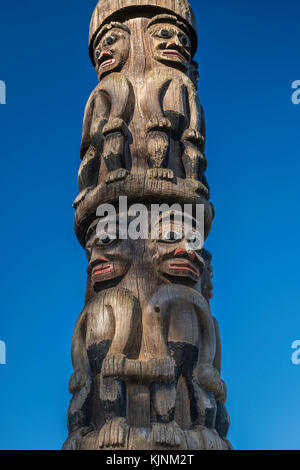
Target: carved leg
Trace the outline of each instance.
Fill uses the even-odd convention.
[[[203,138],[199,132],[189,129],[184,132],[183,137],[183,144],[184,148],[182,158],[183,163],[186,175],[186,178],[201,181],[205,170],[207,165],[206,159],[204,155],[201,151],[201,147],[203,144]]]
[[[105,304],[110,306],[113,312],[115,323],[115,332],[109,351],[102,364],[102,371],[103,377],[116,377],[123,378],[125,365],[126,353],[131,350],[139,334],[141,321],[141,310],[138,300],[128,291],[113,289],[104,299]]]
[[[125,385],[122,379],[124,375],[124,365],[127,351],[132,351],[139,332],[141,317],[141,312],[139,303],[133,294],[126,290],[122,289],[110,289],[103,298],[103,304],[111,311],[115,321],[115,330],[113,339],[108,352],[102,364],[100,378],[100,398],[104,413],[106,422],[100,432],[99,439],[99,447],[106,447],[123,446],[128,428],[125,421],[126,407],[126,394]]]
[[[206,162],[204,157],[200,150],[193,144],[185,140],[184,145],[184,150],[182,158],[183,165],[185,170],[186,178],[189,179],[193,179],[199,181],[201,181],[203,173],[204,173],[205,169]]]
[[[128,173],[124,168],[124,159],[125,147],[129,131],[125,122],[122,119],[114,118],[109,120],[103,129],[104,140],[103,149],[103,159],[110,173],[107,179],[107,183],[112,183],[113,181],[120,180],[126,177]]]
[[[103,148],[103,159],[110,173],[106,182],[110,183],[125,178],[128,172],[119,170],[124,169],[124,156],[129,133],[128,127],[126,123],[128,123],[132,115],[135,100],[132,86],[128,79],[122,74],[118,73],[114,73],[104,78],[101,82],[101,89],[104,93],[106,97],[109,97],[110,105],[110,118],[103,128],[104,143]]]
[[[76,209],[85,198],[90,191],[96,187],[97,183],[99,170],[100,166],[101,154],[103,146],[103,139],[102,135],[98,132],[93,138],[89,147],[81,163],[78,174],[78,181],[80,193],[74,201],[73,206]]]
[[[176,386],[174,382],[170,385],[160,384],[153,384],[153,403],[157,422],[161,422],[166,423],[172,422],[174,419],[175,412],[176,390]]]
[[[224,403],[218,402],[217,405],[217,410],[216,425],[215,427],[221,438],[225,439],[227,436],[229,430],[230,424],[230,420],[229,415],[225,406]]]
[[[194,378],[192,383],[192,387],[193,395],[195,400],[196,408],[197,413],[193,421],[193,426],[204,426],[210,428],[214,428],[216,420],[217,408],[216,400],[211,393],[207,393],[199,384]]]
[[[78,180],[80,192],[87,187],[91,186],[95,186],[97,182],[97,174],[99,170],[100,162],[100,156],[102,149],[102,142],[97,146],[95,140],[90,146],[83,159],[80,166],[78,174]]]
[[[169,120],[163,117],[153,119],[148,123],[146,140],[147,142],[148,157],[150,166],[152,167],[147,174],[149,178],[169,179],[173,179],[173,172],[162,167],[167,167],[168,160],[170,141],[169,133],[171,128],[171,124]]]
[[[177,379],[172,384],[168,385],[160,383],[158,384],[154,384],[152,388],[152,396],[153,410],[155,414],[155,422],[152,427],[153,433],[153,439],[156,445],[160,445],[174,447],[179,447],[182,445],[183,433],[179,426],[174,419],[175,415],[176,393]]]
[[[127,426],[126,428],[125,411],[126,406],[125,387],[121,380],[103,378],[101,373],[100,380],[100,400],[104,411],[105,419],[105,423],[100,431],[99,438],[99,447],[110,447],[118,445],[123,447],[125,440]]]
[[[87,414],[87,410],[92,396],[93,390],[93,382],[91,377],[88,371],[83,369],[77,369],[70,378],[69,387],[70,392],[73,396],[69,406],[68,413],[68,427],[70,434],[77,430],[88,427],[89,423],[89,415]]]

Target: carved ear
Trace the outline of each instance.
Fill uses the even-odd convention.
[[[194,84],[197,88],[197,84],[199,80],[199,74],[198,67],[199,67],[197,62],[194,60],[192,60],[191,63],[190,69],[190,73],[191,77],[190,77],[194,83]]]

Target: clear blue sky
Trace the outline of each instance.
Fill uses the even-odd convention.
[[[299,27],[300,3],[296,0],[243,0],[191,0],[199,25],[200,98],[206,111],[208,174],[217,216],[206,248],[213,252],[215,294],[212,307],[221,327],[223,343],[223,376],[229,388],[228,407],[232,422],[229,436],[236,449],[300,449],[300,403],[299,398],[300,368],[291,363],[291,343],[300,338],[299,239],[300,107],[291,103],[291,83],[300,78]],[[97,83],[96,75],[89,61],[87,43],[89,21],[95,1],[69,0],[45,2],[38,0],[15,0],[1,5],[0,54],[0,79],[7,83],[7,105],[0,105],[1,201],[1,304],[0,337],[7,345],[7,366],[0,366],[0,449],[59,449],[67,435],[66,414],[69,400],[68,381],[72,371],[70,353],[72,331],[84,302],[86,258],[74,235],[72,202],[77,194],[77,175],[83,111],[88,96]]]

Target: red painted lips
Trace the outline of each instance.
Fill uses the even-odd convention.
[[[187,63],[188,61],[180,52],[174,49],[167,49],[163,51],[163,55],[177,56],[182,62]]]
[[[109,273],[113,271],[113,264],[109,262],[109,260],[105,258],[98,258],[97,261],[97,263],[93,268],[91,272],[91,277],[93,278]]]
[[[186,260],[176,260],[178,261],[170,262],[170,265],[169,263],[170,270],[176,270],[189,271],[191,272],[198,277],[200,277],[200,272],[193,264]]]
[[[103,51],[103,52],[101,55],[99,60],[100,68],[104,68],[114,64],[115,63],[115,59],[113,57],[112,53],[108,51]]]

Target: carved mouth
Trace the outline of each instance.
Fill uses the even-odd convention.
[[[112,272],[114,268],[113,263],[109,262],[108,259],[104,258],[100,258],[96,261],[98,261],[92,268],[91,272],[91,276],[92,278],[96,278],[105,274],[110,273]]]
[[[175,49],[167,49],[163,51],[163,55],[168,55],[172,56],[177,57],[184,63],[187,64],[188,62],[188,61],[180,52]]]
[[[91,274],[93,278],[100,275],[109,273],[113,271],[113,266],[114,265],[110,264],[105,263],[107,264],[102,264],[97,266],[92,270],[92,274]]]
[[[104,51],[101,56],[99,62],[101,70],[102,69],[110,66],[114,64],[116,61],[113,57],[111,53],[107,51]]]
[[[186,260],[177,260],[169,263],[169,266],[170,270],[177,270],[184,271],[188,271],[192,273],[197,277],[199,278],[200,276],[200,272],[193,264]]]

